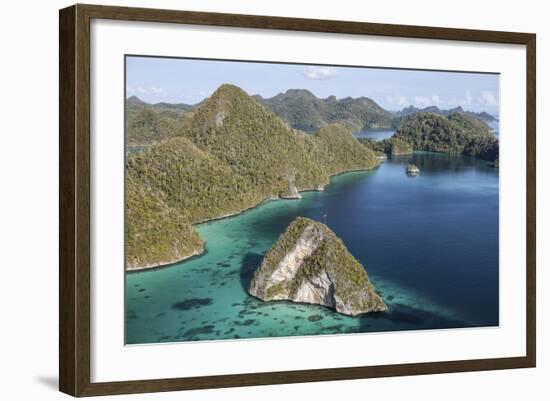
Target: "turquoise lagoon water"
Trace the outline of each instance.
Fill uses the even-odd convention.
[[[485,162],[471,158],[430,153],[416,153],[411,156],[390,159],[373,171],[347,173],[334,177],[324,192],[303,192],[303,199],[269,201],[240,215],[204,224],[197,229],[206,241],[206,254],[163,268],[126,274],[126,342],[130,344],[286,336],[492,326],[499,325],[498,300],[498,170],[487,167]],[[353,255],[365,266],[371,279],[389,307],[389,311],[349,317],[320,306],[282,302],[262,302],[248,295],[246,291],[254,271],[265,253],[295,216],[306,216],[326,223],[344,242]],[[415,177],[405,175],[405,166],[410,160],[420,167],[421,173]]]

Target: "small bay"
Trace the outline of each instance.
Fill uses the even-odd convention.
[[[206,242],[206,251],[203,255],[163,268],[126,273],[126,340],[127,344],[349,333],[491,326],[498,325],[498,169],[491,168],[483,161],[466,157],[417,151],[414,155],[391,158],[372,171],[346,173],[333,177],[324,192],[304,192],[302,200],[282,200],[268,201],[240,215],[203,224],[197,228]],[[264,254],[296,216],[304,216],[327,224],[342,240],[351,252],[365,267],[371,280],[389,307],[389,311],[352,317],[342,315],[323,307],[285,302],[262,302],[248,295],[246,289]],[[406,176],[405,167],[410,161],[421,169],[417,177]]]

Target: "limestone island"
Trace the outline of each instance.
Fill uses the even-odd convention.
[[[362,138],[358,139],[364,146],[374,151],[377,155],[384,154],[391,156],[409,155],[416,151],[426,151],[473,157],[490,162],[490,166],[498,168],[499,162],[499,141],[487,123],[489,114],[465,112],[461,109],[456,109],[445,111],[437,110],[438,114],[434,112],[415,112],[395,117],[394,124],[396,131],[391,137],[377,141],[371,138]]]
[[[294,302],[316,304],[331,308],[340,313],[353,316],[370,312],[385,311],[387,307],[382,298],[376,292],[364,268],[349,252],[341,240],[324,224],[299,216],[287,228],[274,245],[267,253],[261,264],[255,272],[249,288],[250,294],[264,301],[286,300]]]
[[[256,206],[269,199],[301,199],[300,191],[323,190],[333,176],[344,172],[372,169],[380,165],[374,152],[359,142],[348,128],[341,124],[325,124],[314,133],[306,133],[288,127],[287,123],[263,106],[241,89],[233,85],[223,84],[207,99],[195,107],[186,116],[167,120],[161,111],[133,102],[128,110],[128,137],[131,144],[152,144],[145,150],[128,154],[126,161],[126,240],[125,244],[126,270],[147,269],[174,263],[205,252],[205,243],[195,226],[204,222],[237,214]],[[154,143],[151,139],[150,132],[162,132],[166,135]]]
[[[406,173],[411,176],[415,176],[420,172],[419,168],[415,165],[411,163],[409,163],[406,168]]]

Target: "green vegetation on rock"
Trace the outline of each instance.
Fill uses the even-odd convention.
[[[327,184],[330,176],[347,170],[370,169],[378,164],[374,152],[361,145],[346,128],[340,125],[330,125],[312,135],[291,129],[279,118],[256,102],[239,88],[231,85],[222,85],[211,97],[201,104],[186,123],[178,125],[179,131],[169,139],[140,152],[128,155],[126,164],[127,184],[127,201],[126,208],[127,230],[126,262],[129,269],[166,264],[203,252],[203,243],[192,226],[196,223],[237,213],[270,198],[287,195],[294,187],[298,190],[319,189]]]
[[[412,145],[408,142],[398,137],[393,136],[393,137],[377,141],[371,138],[358,138],[361,143],[379,154],[385,154],[394,156],[401,155],[407,155],[413,153],[413,149]]]
[[[377,141],[370,138],[358,138],[362,144],[379,155],[383,153],[394,156],[410,154],[414,151],[428,151],[464,155],[478,158],[491,162],[494,167],[498,167],[499,151],[499,141],[494,136],[487,125],[477,117],[466,113],[456,112],[445,116],[433,113],[414,113],[402,118],[395,134],[390,138]]]
[[[286,300],[323,305],[332,308],[341,313],[353,315],[375,311],[382,311],[388,309],[382,299],[376,292],[364,268],[349,252],[341,240],[324,224],[303,217],[299,217],[292,222],[265,256],[260,267],[256,270],[249,288],[249,293],[265,301],[278,300]]]
[[[389,148],[389,152],[392,156],[412,154],[413,149],[410,143],[398,137],[394,137],[389,139],[388,138]]]
[[[185,215],[179,210],[168,205],[130,176],[126,182],[126,239],[125,243],[126,267],[129,270],[159,266],[199,253],[203,246],[203,242],[191,225]]]
[[[149,104],[140,100],[139,98],[132,96],[126,100],[126,145],[130,146],[149,145],[162,142],[179,135],[186,126],[192,116],[192,106],[181,104],[171,104],[165,103]]]
[[[459,106],[448,110],[442,109],[436,106],[429,106],[421,109],[411,105],[411,106],[405,108],[400,111],[394,113],[394,126],[397,126],[400,118],[404,117],[409,116],[416,113],[431,113],[438,114],[444,116],[448,116],[455,113],[459,113],[467,115],[480,121],[484,123],[498,121],[498,119],[488,113],[484,111],[480,112],[466,111],[461,107]]]
[[[405,118],[401,123],[392,139],[398,138],[411,144],[414,150],[420,150],[465,155],[480,158],[492,162],[498,161],[498,140],[491,133],[489,128],[478,119],[463,113],[453,113],[446,117],[432,113],[418,113]]]
[[[353,131],[372,128],[385,128],[391,126],[391,113],[385,110],[372,100],[366,97],[354,98],[349,97],[338,100],[334,95],[324,99],[317,98],[313,93],[303,89],[289,89],[285,93],[281,93],[271,98],[253,97],[294,128],[309,132],[314,132],[329,124],[338,123]]]

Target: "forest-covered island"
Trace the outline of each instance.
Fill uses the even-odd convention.
[[[250,294],[264,301],[288,300],[295,302],[323,305],[340,313],[353,316],[365,313],[386,311],[387,307],[369,279],[364,266],[352,256],[344,244],[326,225],[303,217],[298,217],[292,222],[265,256],[261,264],[255,272],[248,290]]]
[[[143,143],[143,131],[157,130],[165,140],[144,151],[128,155],[126,166],[126,265],[129,270],[168,264],[203,252],[204,244],[194,228],[194,224],[238,213],[269,199],[302,190],[322,190],[331,176],[346,171],[372,169],[379,163],[372,150],[362,145],[353,137],[352,132],[340,124],[327,125],[312,135],[288,127],[286,123],[239,88],[231,85],[223,85],[215,93],[188,116],[162,118],[162,112],[143,109],[148,129],[136,130],[135,120],[130,119],[129,143]],[[171,124],[179,124],[177,129],[165,128]],[[139,141],[134,141],[135,135],[139,136]],[[167,125],[164,120],[173,120]]]

